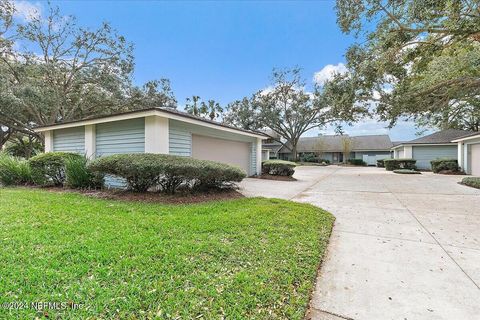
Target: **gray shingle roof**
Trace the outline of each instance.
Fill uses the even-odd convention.
[[[297,148],[297,152],[342,152],[343,149],[342,144],[342,140],[347,137],[352,138],[352,151],[389,151],[393,145],[388,135],[377,135],[355,136],[350,137],[347,135],[342,136],[336,135],[324,135],[326,136],[312,137],[306,137],[300,138]],[[289,153],[290,151],[286,148],[282,148],[281,153]]]
[[[446,129],[426,136],[409,141],[403,144],[440,144],[449,143],[457,138],[470,134],[472,132],[468,131],[455,129]]]

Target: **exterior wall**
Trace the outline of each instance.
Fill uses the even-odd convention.
[[[425,170],[430,170],[431,166],[430,161],[432,160],[444,158],[453,159],[457,159],[458,156],[457,151],[457,145],[453,145],[437,146],[433,145],[431,146],[413,146],[413,159],[417,160],[416,164],[417,168]]]
[[[181,156],[185,156],[190,157],[192,153],[192,135],[190,131],[184,126],[179,124],[175,121],[169,120],[169,154]]]
[[[100,124],[96,125],[95,143],[96,155],[99,156],[104,156],[116,154],[133,153],[145,153],[145,118],[139,118],[137,119],[125,120]],[[111,176],[105,176],[105,186],[108,188],[125,188],[125,180]]]
[[[390,158],[391,156],[391,155],[390,151],[363,151],[361,152],[354,152],[355,156],[355,159],[363,159],[364,154],[365,155],[374,157],[372,156],[374,156],[380,159]]]
[[[251,144],[250,142],[250,157],[249,162],[250,160],[249,167],[249,171],[246,173],[249,175],[255,175],[257,172],[256,165],[257,167],[257,146],[256,142],[252,142]]]
[[[464,140],[463,142],[459,142],[458,144],[459,164],[462,168],[465,173],[480,176],[480,172],[477,172],[477,170],[480,170],[480,151],[478,151],[480,144],[480,138],[473,138],[475,139]]]
[[[96,125],[96,156],[102,156],[115,154],[134,153],[141,153],[145,152],[145,118],[140,118],[136,119],[105,123]]]
[[[266,161],[270,159],[270,150],[262,150],[262,158],[261,156],[262,161]]]
[[[65,129],[53,130],[53,146],[52,151],[74,152],[82,154],[85,154],[85,127],[81,126],[82,127],[77,127],[69,128]]]
[[[475,143],[477,144],[472,144],[468,145],[470,148],[470,161],[469,165],[470,171],[469,173],[476,176],[480,176],[480,143]]]
[[[169,152],[169,121],[167,118],[156,116],[149,116],[145,118],[145,153],[168,154]]]

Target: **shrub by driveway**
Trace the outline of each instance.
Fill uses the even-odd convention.
[[[0,238],[2,243],[0,271],[2,275],[0,303],[16,301],[53,301],[82,303],[84,307],[77,310],[48,311],[50,318],[145,318],[247,318],[254,319],[277,318],[302,319],[306,309],[318,266],[326,247],[334,218],[324,211],[313,206],[275,199],[251,198],[184,206],[173,206],[92,199],[78,194],[49,192],[37,190],[0,188]],[[33,318],[34,310],[1,310],[9,318]]]

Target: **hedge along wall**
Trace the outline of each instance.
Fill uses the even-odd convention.
[[[134,119],[97,124],[95,141],[96,147],[96,157],[106,156],[116,154],[139,153],[145,153],[145,118]],[[105,176],[105,186],[109,188],[124,188],[126,184],[125,180],[111,176]]]
[[[53,132],[53,152],[72,152],[81,154],[85,153],[85,126],[81,126],[77,127],[55,130]]]

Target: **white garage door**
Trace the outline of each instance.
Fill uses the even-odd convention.
[[[192,157],[197,159],[217,161],[220,162],[238,166],[244,170],[248,175],[250,166],[250,143],[221,139],[198,135],[192,135]]]
[[[471,145],[471,171],[472,175],[480,176],[480,144],[475,144]]]

